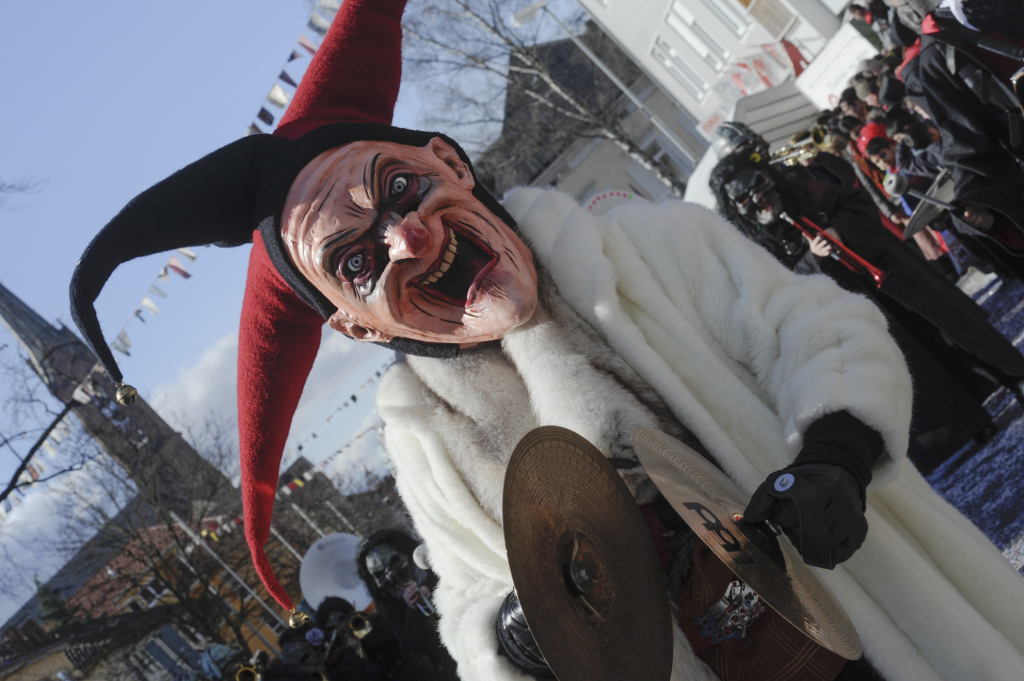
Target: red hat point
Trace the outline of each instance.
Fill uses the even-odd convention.
[[[295,410],[319,347],[323,318],[293,292],[273,266],[258,232],[254,234],[239,333],[238,404],[245,534],[257,573],[270,593],[285,609],[293,609],[293,602],[274,575],[266,553],[281,458]],[[274,135],[295,139],[325,124],[341,122],[391,122],[401,76],[401,17],[407,0],[345,0]]]

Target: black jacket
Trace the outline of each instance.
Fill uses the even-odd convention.
[[[915,254],[880,223],[877,210],[867,193],[845,180],[845,163],[825,157],[808,169],[793,168],[783,198],[791,215],[805,215],[822,226],[834,228],[844,243],[860,256],[889,275],[879,294],[889,297],[939,328],[950,341],[969,354],[1011,376],[1024,376],[1024,358],[1008,339],[990,324],[984,310]],[[826,261],[822,266],[833,271],[842,266]],[[849,274],[842,272],[836,277],[842,285]]]
[[[922,36],[920,56],[903,71],[909,88],[916,92],[915,100],[927,110],[942,133],[942,164],[953,172],[956,200],[984,206],[1005,216],[1020,228],[1024,228],[1024,167],[1020,164],[1024,154],[1024,117],[1007,84],[992,72],[961,35],[972,34],[940,10],[933,15],[941,31]],[[975,230],[958,220],[958,226],[969,233]],[[910,88],[915,79],[920,86]]]

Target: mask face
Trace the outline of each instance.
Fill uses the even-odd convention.
[[[404,586],[406,582],[411,581],[412,572],[408,556],[388,544],[380,544],[368,552],[366,556],[366,565],[378,587],[383,587],[387,586],[398,587]]]
[[[467,345],[498,339],[531,317],[537,302],[537,281],[531,253],[521,238],[471,194],[476,180],[451,146],[437,138],[423,148],[384,142],[355,142],[322,154],[309,163],[294,180],[283,211],[282,239],[289,257],[303,275],[339,309],[328,322],[333,328],[362,341],[386,342],[397,336],[427,342]]]
[[[772,224],[779,220],[783,210],[781,198],[774,183],[764,170],[745,168],[725,185],[726,192],[739,214],[764,226]]]

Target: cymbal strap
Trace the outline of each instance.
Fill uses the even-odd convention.
[[[779,491],[779,486],[776,481],[783,479],[785,475],[794,476],[781,470],[766,481],[769,494],[776,498],[777,502],[789,502],[795,505],[800,521],[799,531],[800,541],[798,549],[806,564],[833,570],[835,566],[831,549],[830,535],[825,506],[825,501],[817,487],[805,479],[797,477],[783,491]]]

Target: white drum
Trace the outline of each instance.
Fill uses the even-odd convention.
[[[352,603],[357,610],[363,610],[371,604],[372,597],[357,571],[356,557],[361,538],[347,533],[335,533],[323,537],[308,550],[302,562],[299,577],[304,598],[313,609],[317,609],[326,597],[340,597]]]

